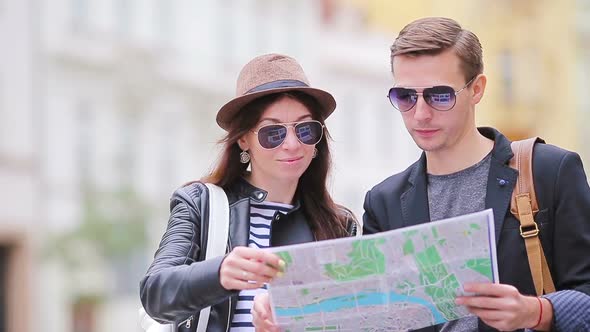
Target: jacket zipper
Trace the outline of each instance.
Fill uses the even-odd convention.
[[[191,327],[192,320],[194,319],[194,315],[191,315],[188,319],[180,323],[179,325],[180,327],[183,323],[184,324],[187,329]],[[226,332],[230,331],[229,330],[230,325],[230,321],[231,313],[230,314],[231,308],[231,296],[229,299],[228,318],[226,326]],[[228,252],[232,251],[231,250],[231,245],[228,237]]]
[[[177,325],[180,326],[184,324],[186,328],[190,328],[192,323],[193,318],[194,320],[194,315],[191,315],[189,318],[184,321],[181,322]]]
[[[226,327],[226,332],[228,332],[230,327],[231,307],[231,296],[229,299],[228,316]]]

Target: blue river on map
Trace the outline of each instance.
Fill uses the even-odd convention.
[[[386,293],[371,292],[373,293],[363,292],[353,295],[340,296],[324,300],[318,303],[311,304],[296,308],[276,308],[276,315],[281,317],[298,316],[323,312],[333,312],[341,310],[364,306],[368,306],[385,305],[389,303],[393,303],[406,302],[421,305],[427,307],[431,312],[435,320],[435,324],[443,323],[447,321],[432,303],[420,298],[398,294],[394,292],[390,292],[388,297]]]

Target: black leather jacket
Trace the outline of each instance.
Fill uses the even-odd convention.
[[[201,224],[202,216],[208,217],[208,192],[202,183],[193,183],[175,191],[170,202],[170,216],[168,224],[152,263],[140,284],[140,296],[144,308],[151,317],[162,323],[174,322],[179,325],[179,331],[194,331],[198,320],[199,310],[211,305],[211,311],[207,331],[228,331],[236,305],[238,292],[226,290],[220,283],[219,271],[224,256],[204,260],[204,251],[200,248],[206,248],[206,232],[201,233],[201,229],[207,227],[208,220]],[[247,246],[249,234],[250,210],[250,201],[263,202],[268,193],[251,185],[246,180],[240,180],[227,191],[230,213],[228,252],[237,246]],[[315,241],[314,236],[301,209],[298,204],[287,214],[277,213],[272,224],[270,242],[271,246],[278,246]],[[356,223],[350,214],[348,228],[351,235],[356,234]]]

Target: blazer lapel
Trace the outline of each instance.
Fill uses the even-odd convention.
[[[510,204],[512,192],[517,178],[517,171],[508,166],[508,161],[514,156],[508,139],[498,131],[492,128],[482,127],[478,129],[482,135],[494,140],[494,147],[492,151],[492,159],[489,172],[487,189],[486,194],[486,208],[493,208],[496,244],[499,241],[500,233],[502,229],[504,220]]]
[[[516,182],[517,175],[517,171],[511,168],[504,163],[492,158],[492,162],[490,166],[486,196],[486,208],[493,208],[495,231],[496,244],[499,240],[499,237],[510,202],[513,189]]]
[[[427,191],[426,166],[426,157],[423,152],[421,157],[416,164],[408,179],[409,187],[401,196],[401,207],[404,227],[425,223],[430,221],[428,200]]]

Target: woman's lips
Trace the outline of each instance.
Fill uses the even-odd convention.
[[[280,162],[288,163],[289,164],[294,163],[304,158],[301,155],[300,157],[296,157],[288,158],[279,159]]]

